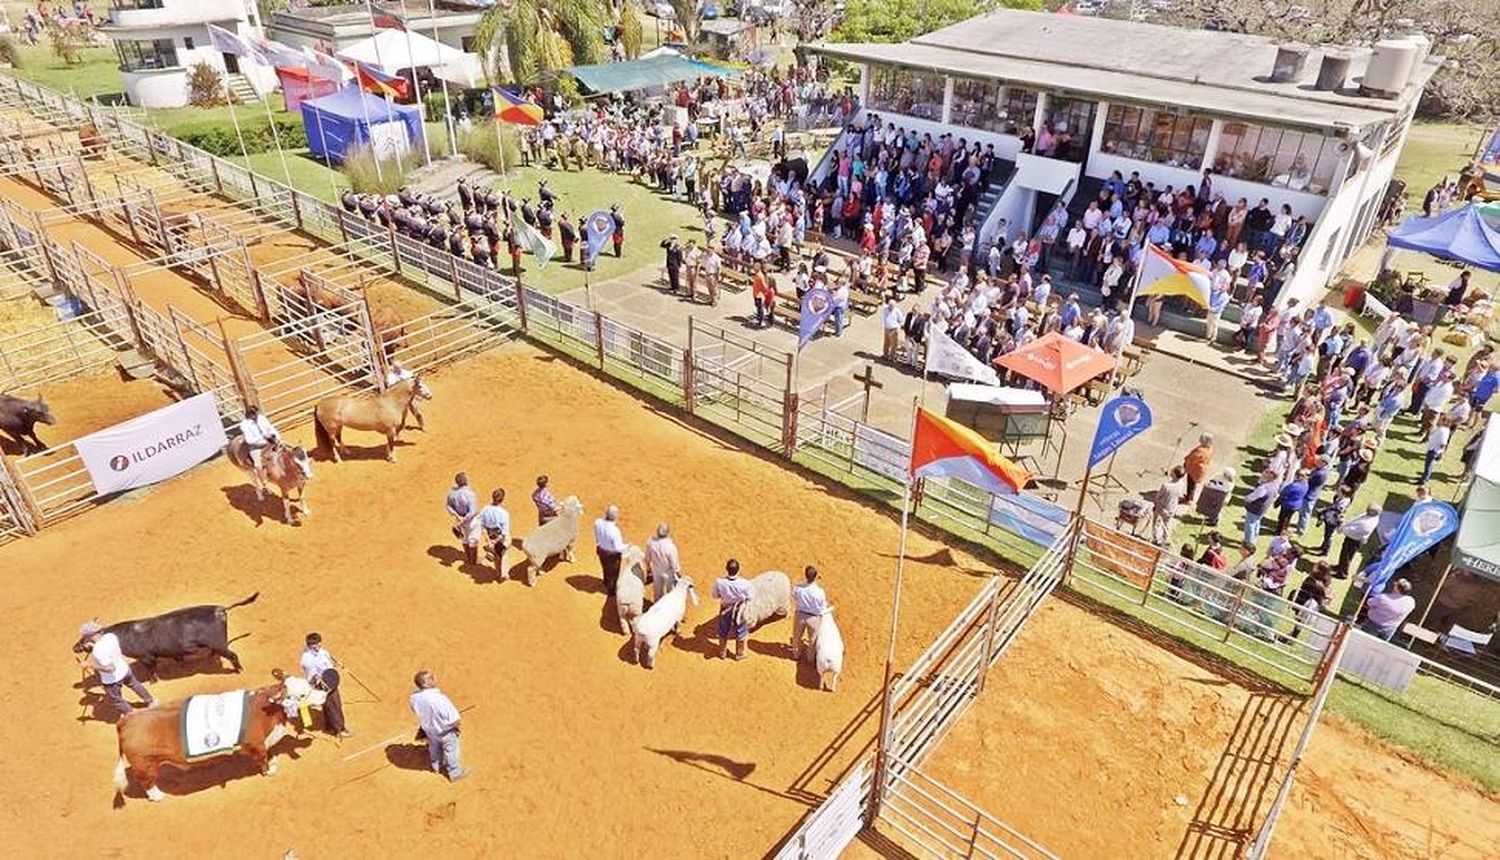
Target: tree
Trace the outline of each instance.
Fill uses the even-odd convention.
[[[95,28],[89,20],[81,18],[60,18],[53,16],[46,22],[46,31],[53,54],[68,65],[77,65],[81,60],[81,51],[93,44],[95,36]]]
[[[1432,52],[1447,60],[1431,81],[1422,104],[1425,113],[1463,119],[1492,119],[1500,114],[1500,76],[1494,71],[1500,63],[1500,17],[1494,14],[1493,5],[1465,0],[1300,0],[1183,0],[1168,13],[1170,20],[1161,21],[1182,26],[1211,26],[1218,29],[1264,35],[1280,40],[1311,44],[1366,45],[1413,23],[1433,41]]]
[[[701,26],[701,18],[697,0],[671,0],[671,5],[677,25],[681,28],[685,44],[691,45],[696,43]]]
[[[602,31],[607,21],[604,10],[608,7],[593,0],[516,0],[508,5],[497,3],[487,10],[476,27],[473,50],[484,58],[491,81],[511,80],[520,83],[532,83],[545,73],[555,72],[575,63],[586,64],[601,62],[606,54]]]
[[[199,62],[192,67],[189,73],[187,84],[188,90],[188,103],[193,106],[208,107],[225,104],[227,100],[222,76],[218,69],[205,62]]]
[[[628,0],[623,5],[619,20],[619,36],[626,59],[631,60],[638,59],[642,51],[643,35],[643,24],[636,4]]]
[[[1043,8],[1043,0],[928,0],[916,3],[892,2],[888,0],[848,0],[842,20],[832,34],[833,40],[840,42],[875,42],[886,43],[906,41],[919,35],[951,25],[997,8],[1039,10]]]

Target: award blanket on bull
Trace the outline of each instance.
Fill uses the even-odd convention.
[[[249,691],[238,690],[217,694],[191,696],[182,710],[182,733],[185,755],[189,760],[231,751],[244,742],[244,734],[248,727],[247,712],[251,695]]]

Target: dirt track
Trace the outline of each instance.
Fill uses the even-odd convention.
[[[420,851],[440,856],[569,856],[658,844],[701,857],[758,856],[785,833],[873,734],[896,532],[892,518],[674,421],[633,398],[528,348],[510,347],[451,368],[435,378],[429,434],[411,433],[395,466],[367,455],[343,464],[319,463],[311,495],[314,514],[300,530],[252,516],[253,496],[237,471],[220,460],[133,500],[115,502],[3,551],[11,575],[0,584],[0,619],[16,639],[37,645],[7,662],[0,685],[10,700],[32,702],[0,731],[5,747],[45,746],[48,762],[0,791],[10,817],[38,825],[7,845],[22,853],[147,855],[168,844],[179,855],[264,856],[294,848],[304,857],[346,856],[363,848],[388,856]],[[558,490],[580,494],[593,518],[608,501],[620,503],[627,538],[640,543],[659,519],[673,523],[689,570],[705,581],[733,553],[752,571],[822,566],[851,651],[839,693],[818,693],[783,653],[790,622],[774,621],[752,637],[754,657],[743,665],[710,660],[706,632],[665,647],[654,673],[629,663],[602,603],[587,524],[577,561],[545,575],[535,590],[458,569],[441,502],[454,470],[467,467],[482,491],[503,482],[521,534],[535,521],[526,493],[537,471],[549,471]],[[160,682],[155,692],[169,698],[265,681],[272,666],[294,666],[303,633],[315,628],[382,701],[346,681],[349,718],[359,736],[341,745],[319,738],[268,780],[229,763],[169,785],[170,800],[156,806],[134,796],[121,812],[110,809],[114,740],[111,726],[79,718],[81,693],[68,650],[79,622],[94,614],[120,619],[201,602],[234,601],[258,589],[261,599],[231,616],[246,676],[202,674]],[[466,714],[465,754],[477,776],[452,788],[422,769],[404,702],[412,671],[429,666]],[[911,565],[899,654],[909,662],[978,588],[985,565],[958,554],[951,565]],[[912,555],[947,559],[939,545],[918,536]],[[712,622],[707,606],[694,610],[693,626]]]

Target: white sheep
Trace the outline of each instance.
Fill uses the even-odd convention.
[[[749,583],[752,590],[752,597],[738,605],[735,610],[737,621],[749,629],[753,629],[773,617],[785,617],[788,613],[792,598],[790,580],[785,573],[778,571],[767,571],[751,579]]]
[[[690,577],[684,574],[679,574],[676,584],[662,599],[656,602],[637,619],[634,626],[634,650],[641,665],[648,669],[654,668],[655,657],[662,639],[670,632],[676,634],[678,627],[685,618],[688,599],[697,606],[698,598]]]
[[[838,679],[842,671],[844,655],[844,645],[841,634],[835,622],[832,606],[828,608],[820,620],[814,644],[815,652],[815,665],[819,676],[820,688],[831,692],[836,691]]]
[[[552,557],[561,555],[564,561],[572,561],[572,548],[577,538],[584,508],[575,496],[569,496],[562,502],[560,515],[528,533],[522,541],[522,548],[528,559],[526,574],[526,585],[533,585],[537,574],[544,563]]]
[[[622,558],[622,575],[618,578],[614,594],[621,632],[628,636],[633,635],[632,622],[641,616],[644,609],[645,585],[648,576],[644,563],[644,553],[639,546],[632,544],[625,548]]]

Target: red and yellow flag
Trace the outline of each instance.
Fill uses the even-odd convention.
[[[919,407],[913,441],[910,473],[913,478],[932,476],[957,478],[997,495],[1018,493],[1034,477],[1027,470],[999,454],[995,444],[986,440],[973,430],[949,419]]]

